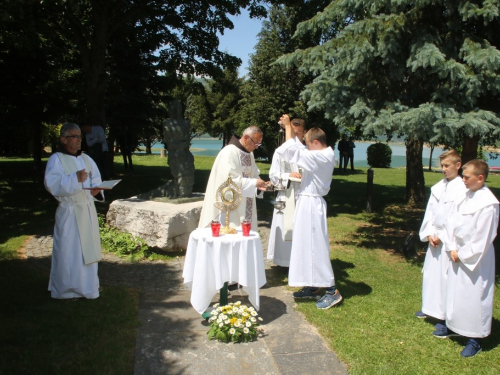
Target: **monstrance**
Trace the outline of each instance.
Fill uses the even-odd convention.
[[[224,183],[220,185],[216,192],[215,202],[214,205],[222,211],[226,211],[225,220],[225,226],[220,229],[220,234],[235,234],[237,233],[236,229],[229,227],[229,215],[230,211],[236,210],[241,202],[241,191],[239,187],[233,182],[229,175],[228,178]]]

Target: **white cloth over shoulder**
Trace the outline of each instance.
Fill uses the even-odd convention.
[[[91,299],[99,297],[99,282],[97,272],[97,262],[100,258],[101,252],[98,221],[94,203],[94,199],[89,190],[83,190],[83,187],[90,187],[90,178],[83,184],[77,181],[76,171],[84,169],[92,173],[92,182],[94,186],[102,183],[99,171],[94,161],[85,154],[77,157],[60,153],[56,153],[49,158],[45,173],[45,187],[59,202],[56,215],[53,240],[52,263],[48,288],[53,298],[65,299],[83,297]],[[85,265],[83,246],[89,251],[89,264]],[[65,171],[65,163],[67,168],[73,167],[72,174]],[[85,223],[83,228],[79,226],[79,220]]]
[[[295,202],[296,198],[300,192],[300,182],[294,182],[289,180],[290,173],[299,171],[297,166],[284,160],[280,157],[278,152],[274,152],[273,158],[269,174],[270,180],[274,185],[278,184],[280,177],[285,187],[290,186],[284,191],[278,191],[276,201],[285,201],[286,205],[281,214],[277,214],[278,210],[274,209],[268,245],[267,255],[267,259],[273,260],[274,264],[284,267],[289,267],[291,251],[293,231],[293,221],[295,210]]]
[[[211,171],[207,186],[203,205],[198,226],[200,228],[209,227],[212,220],[220,220],[221,224],[225,225],[225,212],[221,212],[214,204],[217,190],[221,184],[225,182],[229,176],[236,185],[240,187],[242,195],[242,199],[238,208],[230,212],[229,219],[231,227],[237,228],[241,227],[241,222],[246,219],[252,221],[252,229],[257,230],[257,212],[255,200],[258,190],[256,187],[256,181],[259,177],[260,172],[255,163],[253,153],[244,152],[234,145],[230,143],[220,151],[216,158]]]
[[[456,209],[456,201],[462,198],[465,194],[466,188],[460,176],[458,176],[449,182],[445,177],[431,188],[431,195],[429,199],[423,221],[419,233],[421,241],[428,242],[428,236],[441,239],[442,243],[436,247],[429,245],[427,251],[422,271],[423,275],[422,296],[422,312],[439,320],[444,320],[446,316],[445,312],[446,298],[446,289],[447,271],[451,260],[446,252],[447,243],[449,243],[449,234],[450,219],[453,213]]]
[[[289,275],[289,286],[329,287],[335,285],[335,281],[330,258],[329,241],[327,223],[326,201],[322,198],[329,192],[335,161],[334,151],[329,147],[322,150],[309,150],[301,147],[301,142],[296,138],[287,141],[277,152],[286,160],[296,165],[303,170],[301,184],[301,191],[298,198],[294,218],[294,225]]]
[[[446,323],[449,328],[459,334],[467,337],[480,338],[488,336],[491,332],[495,282],[495,256],[493,242],[497,233],[499,214],[499,203],[497,199],[486,186],[475,192],[468,191],[465,198],[458,206],[458,212],[452,217],[452,226],[454,243],[450,245],[452,250],[456,248],[460,262],[451,262],[448,272],[448,281],[446,311]]]

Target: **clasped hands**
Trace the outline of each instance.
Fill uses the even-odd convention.
[[[431,246],[436,247],[440,245],[442,243],[440,239],[436,237],[435,239],[433,236],[428,236],[428,239]],[[460,261],[457,250],[451,250],[450,252],[449,250],[451,260],[454,262],[456,262]]]

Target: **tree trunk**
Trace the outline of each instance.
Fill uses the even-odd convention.
[[[463,165],[469,161],[477,158],[477,153],[479,138],[479,136],[469,137],[465,136],[463,142],[463,148],[461,157],[462,161],[462,165]]]
[[[430,150],[429,163],[428,171],[432,171],[432,159],[433,151],[435,147],[435,146],[431,144],[430,146]]]
[[[34,171],[37,179],[42,171],[42,148],[41,133],[42,125],[38,120],[33,123],[33,151]]]
[[[423,141],[410,137],[406,141],[406,201],[409,203],[417,204],[419,205],[425,203],[425,184],[422,159]]]

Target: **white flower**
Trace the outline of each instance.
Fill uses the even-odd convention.
[[[229,331],[230,334],[233,335],[237,332],[236,331],[234,328],[231,328]]]
[[[250,333],[249,332],[249,329],[248,328],[244,328],[243,332],[246,334]]]
[[[241,301],[237,301],[234,305],[238,306],[241,305]]]
[[[218,317],[217,319],[217,323],[221,323],[222,321],[221,317]]]
[[[262,321],[264,320],[260,317],[256,318],[260,321]]]
[[[251,317],[250,320],[251,322],[255,323],[256,322],[256,318],[255,317]]]
[[[213,306],[213,308],[217,308],[219,305],[219,303],[215,303]]]
[[[240,322],[238,321],[236,322],[235,322],[234,326],[238,328],[240,327]]]
[[[237,307],[233,307],[232,312],[237,313],[238,312],[238,308]]]
[[[222,328],[224,324],[221,322],[220,324],[219,322],[219,327]]]
[[[258,315],[257,312],[253,311],[251,313],[252,316],[257,316]]]
[[[230,320],[228,319],[226,320],[224,320],[224,322],[226,325],[230,324]]]
[[[251,327],[252,326],[251,322],[246,321],[248,322],[245,323],[246,327]]]

